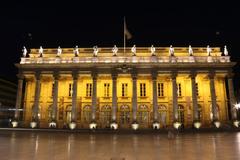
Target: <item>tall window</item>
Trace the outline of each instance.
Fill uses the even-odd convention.
[[[158,97],[163,97],[164,95],[164,83],[158,83]]]
[[[92,95],[92,84],[91,83],[87,83],[86,86],[86,97],[91,97]]]
[[[198,83],[195,83],[196,87],[196,95],[199,96],[199,90]]]
[[[140,83],[140,97],[146,97],[146,83]]]
[[[182,90],[181,83],[177,83],[177,89],[178,97],[181,97],[182,95]]]
[[[108,83],[104,83],[104,97],[109,97],[110,93],[110,84]]]
[[[127,97],[128,85],[127,83],[122,83],[122,97]]]
[[[68,94],[70,98],[72,95],[73,88],[73,84],[71,83],[69,83],[69,91]]]

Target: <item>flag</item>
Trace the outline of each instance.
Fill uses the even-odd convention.
[[[126,24],[125,17],[124,19],[124,37],[125,35],[127,39],[131,39],[132,37],[131,33],[128,31]]]

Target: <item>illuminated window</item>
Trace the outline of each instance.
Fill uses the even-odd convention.
[[[128,84],[126,83],[122,83],[122,97],[127,97]]]
[[[92,84],[91,83],[87,83],[86,86],[86,97],[91,97],[92,95]]]
[[[158,97],[163,97],[164,95],[164,83],[158,83]]]
[[[146,84],[144,83],[140,83],[140,97],[146,97]]]
[[[109,97],[110,93],[110,84],[108,83],[104,83],[104,97]]]
[[[196,95],[199,96],[199,90],[198,83],[195,83],[196,87]]]
[[[69,83],[69,91],[68,94],[70,98],[72,96],[73,84],[71,83]]]
[[[177,85],[177,89],[178,97],[181,97],[182,95],[182,90],[181,83],[178,83]]]

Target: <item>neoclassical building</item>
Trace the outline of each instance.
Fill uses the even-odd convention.
[[[118,128],[153,128],[164,127],[179,123],[186,127],[192,127],[194,123],[201,123],[201,126],[210,126],[214,122],[224,122],[237,119],[235,105],[235,99],[233,91],[232,72],[232,68],[236,63],[231,61],[226,49],[221,53],[221,48],[183,47],[149,47],[115,48],[67,48],[31,49],[29,55],[25,52],[19,64],[15,64],[19,70],[18,79],[18,92],[17,96],[16,109],[23,108],[23,116],[24,126],[38,127],[42,128],[53,127],[62,128],[70,126],[70,128]],[[19,121],[19,113],[17,110],[15,114],[15,119]],[[30,122],[34,122],[37,126],[34,125]]]

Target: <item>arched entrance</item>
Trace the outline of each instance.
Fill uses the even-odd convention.
[[[137,120],[140,125],[140,127],[147,128],[148,128],[149,122],[149,109],[147,105],[143,104],[144,105],[139,105],[138,108],[137,116]]]
[[[120,105],[119,118],[119,123],[120,127],[125,128],[129,128],[131,123],[131,116],[130,107],[127,105],[122,105],[121,107]]]
[[[67,105],[65,111],[65,120],[67,124],[71,122],[71,115],[72,105]]]
[[[111,120],[111,106],[109,105],[105,105],[101,107],[100,114],[100,119],[101,127],[104,128],[109,128]]]
[[[164,128],[167,124],[167,107],[164,105],[162,104],[158,106],[159,120],[159,121]]]
[[[82,117],[83,119],[82,120],[84,124],[89,124],[91,121],[91,106],[90,105],[86,105],[83,107],[82,114],[83,114]]]
[[[183,125],[184,123],[184,106],[182,105],[178,105],[178,121],[182,123]]]

